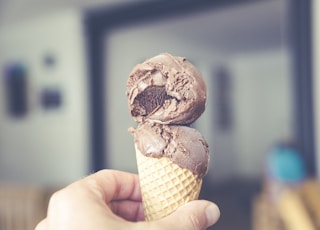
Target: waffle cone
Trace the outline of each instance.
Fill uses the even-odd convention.
[[[161,158],[146,157],[136,148],[136,154],[142,197],[142,201],[144,210],[145,220],[150,221],[160,219],[175,211],[178,207],[190,201],[198,199],[202,183],[202,179],[200,179],[194,174],[190,170],[182,168],[165,157]]]

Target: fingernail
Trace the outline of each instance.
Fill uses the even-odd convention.
[[[208,227],[216,223],[220,216],[220,211],[218,207],[216,205],[212,204],[208,206],[205,211],[206,216],[207,220],[207,227]]]

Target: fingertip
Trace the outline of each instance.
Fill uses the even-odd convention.
[[[163,223],[168,227],[174,227],[174,229],[194,229],[196,230],[205,229],[211,226],[217,222],[220,216],[220,211],[217,205],[209,201],[203,200],[195,200],[197,201],[192,201],[180,207],[174,212],[168,216],[162,219]]]
[[[205,210],[205,213],[207,221],[207,227],[211,226],[217,222],[220,216],[220,210],[216,204],[212,203],[208,205]]]

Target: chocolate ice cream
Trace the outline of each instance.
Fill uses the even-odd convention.
[[[202,114],[205,109],[206,97],[206,87],[201,74],[186,58],[173,56],[167,53],[163,53],[135,66],[129,76],[127,83],[127,87],[126,94],[128,98],[129,109],[134,119],[138,122],[150,121],[154,123],[167,124],[189,124],[193,122]]]
[[[156,158],[167,157],[174,163],[178,165],[182,168],[188,169],[201,179],[208,172],[209,152],[208,145],[200,132],[187,126],[167,125],[145,123],[140,125],[135,129],[131,128],[130,131],[133,135],[136,146],[143,155]]]

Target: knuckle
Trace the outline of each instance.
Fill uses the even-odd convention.
[[[64,189],[63,190],[55,191],[57,192],[53,193],[49,200],[49,205],[48,203],[49,210],[51,209],[58,210],[62,208],[66,208],[67,203],[68,204],[67,200],[68,201],[70,200],[70,196],[68,196],[68,192]]]
[[[49,200],[49,206],[54,206],[61,201],[62,197],[60,196],[62,196],[62,192],[60,191],[56,191],[56,192],[52,194]]]
[[[192,227],[192,230],[198,230],[202,229],[201,221],[200,221],[199,217],[195,215],[191,215],[189,218],[190,223]]]

